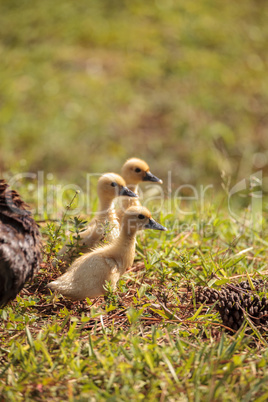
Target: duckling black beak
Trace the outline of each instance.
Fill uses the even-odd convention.
[[[163,183],[161,179],[158,178],[149,171],[147,172],[145,172],[145,176],[143,177],[143,181],[146,181],[157,182],[161,184]]]
[[[155,221],[154,219],[150,218],[148,223],[145,226],[145,228],[147,228],[156,230],[167,231],[168,229]]]
[[[138,195],[134,193],[134,192],[127,188],[128,187],[123,186],[120,191],[119,194],[121,196],[125,196],[134,197],[138,198]]]

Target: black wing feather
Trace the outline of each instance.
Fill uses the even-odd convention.
[[[9,186],[4,180],[0,180],[0,307],[5,305],[11,300],[15,298],[18,293],[23,287],[26,281],[32,278],[33,274],[38,271],[41,260],[41,237],[38,226],[32,217],[27,204],[23,202],[19,195],[16,191],[12,191]]]

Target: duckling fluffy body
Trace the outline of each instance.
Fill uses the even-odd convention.
[[[119,237],[110,244],[99,248],[90,253],[88,253],[75,260],[67,272],[56,280],[46,285],[52,290],[57,291],[63,295],[73,300],[81,300],[87,298],[94,298],[99,296],[105,294],[104,286],[106,281],[110,281],[114,289],[119,278],[123,275],[127,268],[133,264],[135,252],[135,239],[137,230],[148,228],[160,230],[167,230],[151,218],[151,214],[149,210],[143,207],[131,207],[125,214],[123,219],[122,226]]]
[[[100,177],[97,187],[97,192],[99,200],[99,209],[95,218],[91,221],[86,230],[79,233],[78,247],[76,249],[77,254],[80,252],[88,252],[98,245],[102,241],[110,242],[119,236],[119,222],[114,207],[113,200],[118,196],[124,195],[126,198],[131,197],[137,197],[137,195],[127,188],[124,179],[120,176],[114,173],[107,173]],[[66,243],[58,253],[58,257],[60,257],[67,262],[71,262],[72,258],[75,257],[72,250],[67,246],[71,243]]]
[[[125,181],[128,188],[132,190],[136,195],[138,192],[138,184],[144,181],[148,181],[162,183],[162,180],[153,175],[150,171],[148,164],[144,161],[140,159],[136,158],[131,158],[126,161],[122,168],[121,174]],[[121,223],[125,211],[132,206],[141,206],[139,200],[134,198],[131,199],[126,197],[122,197],[118,203],[119,205],[119,209],[117,213],[118,218]]]

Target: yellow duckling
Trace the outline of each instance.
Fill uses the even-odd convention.
[[[135,237],[138,230],[149,228],[159,230],[168,230],[152,219],[150,211],[143,207],[132,207],[128,209],[123,218],[120,234],[112,243],[96,249],[92,252],[84,255],[75,260],[67,272],[57,279],[47,285],[51,290],[56,291],[73,300],[81,300],[87,298],[95,298],[101,295],[105,294],[104,286],[106,281],[110,281],[114,289],[118,280],[133,263],[135,252]]]
[[[138,184],[144,181],[158,182],[158,183],[162,184],[162,180],[153,175],[150,171],[148,164],[144,161],[140,159],[136,158],[131,158],[126,161],[122,168],[121,173],[129,189],[131,189],[136,195],[138,192]],[[141,205],[138,199],[129,199],[125,197],[121,197],[119,204],[119,210],[117,214],[120,221],[122,220],[124,213],[129,207],[134,206],[139,206]]]
[[[98,245],[105,237],[105,241],[109,242],[119,236],[119,223],[114,209],[113,200],[118,196],[134,197],[137,198],[136,194],[127,188],[124,179],[120,176],[114,173],[107,173],[100,177],[97,187],[97,192],[99,200],[99,209],[94,219],[90,223],[86,230],[79,233],[80,238],[76,250],[77,256],[79,252],[88,252]],[[62,260],[69,262],[75,257],[73,250],[69,247],[68,248],[68,241],[59,252],[58,256]]]

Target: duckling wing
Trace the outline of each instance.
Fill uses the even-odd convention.
[[[79,245],[84,246],[86,250],[91,249],[97,245],[97,244],[102,238],[104,234],[104,225],[99,223],[97,220],[94,220],[94,223],[93,223],[84,231],[79,234],[80,236]]]
[[[97,250],[97,251],[83,255],[75,261],[67,272],[56,280],[47,285],[48,287],[53,290],[57,291],[63,295],[74,300],[81,300],[87,297],[92,298],[105,294],[104,286],[106,281],[111,281],[114,287],[120,276],[116,261],[112,258],[105,258],[102,254],[102,250]]]

